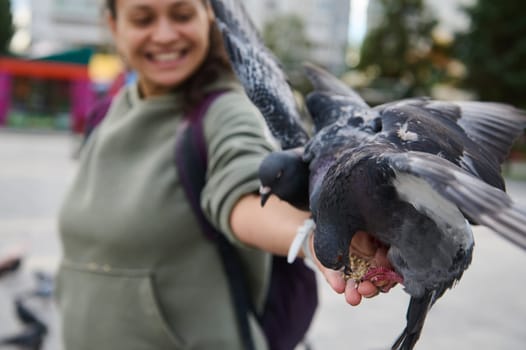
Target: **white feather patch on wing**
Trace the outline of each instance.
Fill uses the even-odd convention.
[[[397,134],[401,140],[406,141],[415,142],[413,141],[418,141],[419,138],[417,134],[408,130],[408,124],[406,121],[399,129],[397,133]]]

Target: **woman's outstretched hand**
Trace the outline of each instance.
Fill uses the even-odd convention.
[[[394,284],[385,289],[385,281],[379,281],[374,283],[369,280],[365,280],[357,283],[352,279],[346,279],[342,271],[338,271],[326,268],[319,262],[315,255],[312,243],[312,234],[310,240],[311,255],[314,263],[324,276],[329,284],[336,293],[344,295],[347,303],[353,306],[359,305],[363,298],[371,298],[376,296],[381,292],[387,292]],[[355,234],[349,250],[358,251],[364,256],[373,259],[381,266],[390,267],[387,257],[387,249],[384,247],[379,247],[373,242],[371,237],[364,232],[359,232]]]

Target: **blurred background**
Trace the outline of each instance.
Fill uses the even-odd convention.
[[[400,98],[425,95],[443,99],[478,99],[507,102],[525,108],[526,104],[523,94],[526,88],[526,3],[518,0],[492,1],[488,0],[296,0],[244,0],[245,4],[268,46],[277,54],[290,77],[292,85],[302,93],[310,89],[301,72],[301,62],[312,61],[325,67],[354,87],[373,105]],[[0,0],[0,9],[0,125],[16,127],[43,127],[78,132],[82,130],[84,115],[95,99],[107,93],[113,93],[112,86],[119,83],[123,67],[111,44],[110,37],[104,23],[102,0]]]
[[[48,291],[60,257],[55,218],[61,198],[76,169],[75,155],[88,112],[98,99],[114,94],[128,79],[111,43],[104,21],[102,0],[0,0],[0,268],[19,256],[21,263],[0,277],[0,338],[21,332],[23,328],[13,304],[21,294],[33,296],[29,304],[49,327],[44,346],[47,350],[60,350],[58,320]],[[446,100],[482,100],[504,102],[526,109],[526,1],[517,0],[243,0],[268,46],[280,59],[299,98],[311,88],[301,72],[301,62],[311,61],[325,67],[355,89],[372,105],[408,97],[424,95]],[[526,285],[526,278],[520,267],[526,265],[526,254],[482,229],[478,230],[478,242],[473,265],[459,286],[438,304],[425,329],[421,349],[523,349],[526,342],[526,303],[522,290]],[[357,311],[344,307],[343,300],[321,285],[321,307],[309,337],[314,349],[329,349],[351,343],[353,349],[385,349],[402,329],[407,299],[400,288],[384,297],[369,301]],[[526,205],[526,142],[523,136],[516,144],[503,168],[510,196]],[[502,280],[513,281],[514,288],[498,289]]]

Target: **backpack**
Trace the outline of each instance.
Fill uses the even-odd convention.
[[[249,287],[245,279],[241,260],[236,249],[223,234],[214,228],[205,217],[200,205],[200,195],[206,181],[207,151],[203,127],[203,120],[207,110],[214,100],[226,91],[219,91],[207,95],[186,117],[177,134],[174,156],[175,163],[184,191],[205,237],[215,245],[219,251],[231,291],[231,297],[244,349],[253,350],[254,346],[250,330],[248,317],[249,313],[255,315],[265,335],[270,350],[293,350],[298,343],[302,341],[312,321],[318,302],[317,287],[315,273],[300,258],[290,265],[284,257],[272,255],[272,268],[268,292],[262,314],[256,311],[250,297]],[[112,101],[108,99],[97,105],[87,119],[86,129],[90,134],[102,120]]]

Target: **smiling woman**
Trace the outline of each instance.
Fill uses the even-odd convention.
[[[262,117],[248,99],[232,72],[208,0],[107,0],[109,25],[118,51],[129,68],[137,72],[138,82],[125,87],[116,95],[104,120],[91,135],[84,147],[77,175],[64,201],[59,217],[63,256],[57,283],[57,295],[61,312],[63,341],[66,349],[76,350],[226,349],[245,349],[230,300],[229,283],[214,245],[205,239],[183,190],[173,158],[173,148],[186,115],[208,95],[221,93],[204,113],[203,128],[208,158],[207,180],[201,194],[202,208],[210,221],[235,243],[250,275],[251,299],[258,309],[263,308],[271,267],[268,253],[260,248],[285,253],[306,213],[278,205],[280,212],[289,212],[289,221],[274,230],[279,239],[259,233],[248,240],[243,232],[235,231],[230,223],[231,213],[250,197],[253,203],[259,203],[257,166],[272,149]],[[251,313],[250,327],[255,350],[268,349],[262,330]],[[260,217],[266,222],[275,224],[274,210]]]
[[[183,83],[198,70],[209,54],[220,51],[215,48],[209,50],[211,45],[219,45],[219,34],[213,23],[213,13],[206,0],[196,1],[161,1],[153,2],[137,0],[122,2],[117,9],[118,0],[108,1],[110,13],[109,24],[119,52],[127,64],[139,71],[139,76],[141,92],[145,97],[164,94]],[[211,62],[218,61],[223,69],[229,65],[226,56],[214,54],[217,57],[209,57]]]
[[[122,88],[114,98],[103,120],[90,135],[82,150],[78,172],[60,210],[59,225],[63,256],[56,288],[61,313],[63,342],[67,350],[244,349],[265,350],[272,339],[265,337],[263,326],[258,323],[270,288],[271,254],[286,255],[297,229],[310,214],[271,197],[263,210],[260,204],[258,170],[259,164],[275,147],[263,118],[233,74],[209,0],[107,0],[108,20],[117,49],[128,68],[137,73],[137,81]],[[230,297],[240,289],[230,289],[229,279],[216,246],[205,237],[179,175],[182,170],[174,160],[174,146],[187,134],[199,143],[196,135],[182,132],[192,116],[198,114],[202,123],[202,137],[207,169],[196,208],[230,242],[240,257],[237,268],[241,270],[248,292],[242,296],[254,305],[239,318]],[[366,282],[357,287],[337,272],[323,268],[318,262],[318,267],[338,293],[343,293],[350,304],[357,305],[363,296],[373,296],[377,291],[376,286]]]

